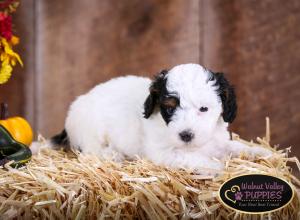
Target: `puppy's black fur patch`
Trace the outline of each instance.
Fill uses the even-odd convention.
[[[159,101],[161,94],[162,93],[166,93],[166,80],[165,76],[168,72],[168,70],[162,70],[155,78],[151,84],[149,89],[150,93],[145,102],[144,103],[144,116],[147,120],[149,118],[154,111]]]
[[[172,94],[167,94],[164,96],[162,96],[162,98],[160,102],[160,111],[163,118],[168,125],[174,113],[175,113],[176,109],[179,105],[179,99],[175,96],[170,95]],[[170,102],[172,103],[169,103]]]
[[[216,80],[216,84],[214,85],[218,86],[218,90],[217,91],[221,99],[223,108],[223,111],[222,115],[225,122],[232,123],[236,117],[237,111],[236,95],[235,94],[234,88],[224,76],[224,74],[222,73],[216,72],[218,73],[212,73],[212,77],[213,76],[210,80]]]
[[[146,119],[150,117],[153,112],[155,111],[156,107],[160,106],[160,111],[163,118],[167,124],[171,121],[171,118],[176,108],[179,104],[179,99],[174,95],[170,94],[167,90],[166,85],[166,80],[167,82],[166,76],[168,72],[168,70],[162,70],[155,78],[151,84],[150,87],[150,93],[146,100],[144,104],[144,116]],[[172,99],[172,105],[167,104],[166,100],[169,100],[167,99]]]

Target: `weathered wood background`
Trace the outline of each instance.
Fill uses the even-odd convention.
[[[283,1],[279,0],[146,0],[101,0],[91,0],[87,1],[77,0],[27,0],[22,2],[18,12],[14,17],[15,29],[22,42],[18,47],[25,63],[25,68],[17,68],[8,84],[0,87],[0,100],[9,103],[12,115],[17,114],[26,116],[37,131],[46,136],[52,135],[62,130],[68,106],[74,98],[99,83],[117,75],[135,74],[151,76],[161,69],[171,67],[180,63],[194,62],[202,64],[213,70],[225,72],[236,86],[239,102],[239,115],[232,127],[234,131],[249,139],[264,134],[265,116],[270,116],[271,122],[273,143],[278,143],[282,146],[294,146],[294,152],[300,156],[300,1],[296,0]]]

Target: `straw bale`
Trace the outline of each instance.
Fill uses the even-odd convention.
[[[269,122],[267,128],[266,137],[256,139],[260,145],[274,150],[274,155],[268,158],[257,158],[250,160],[245,154],[237,158],[228,158],[225,170],[217,176],[201,175],[190,170],[174,169],[156,165],[148,161],[141,159],[119,163],[107,160],[102,160],[92,155],[83,155],[76,152],[69,152],[57,151],[46,148],[42,149],[38,155],[34,155],[27,166],[15,169],[8,165],[0,169],[0,219],[94,219],[238,219],[299,219],[300,215],[299,191],[300,180],[292,174],[291,163],[295,163],[300,169],[300,163],[296,157],[289,157],[290,148],[278,150],[270,147],[270,139]],[[295,196],[289,205],[275,212],[258,215],[243,214],[224,207],[218,200],[218,189],[224,181],[235,176],[250,173],[272,174],[290,182],[295,192]],[[236,134],[232,137],[252,147],[253,143],[240,139]]]

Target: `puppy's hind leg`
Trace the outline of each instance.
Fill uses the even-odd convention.
[[[104,135],[100,136],[93,136],[89,136],[85,138],[81,145],[81,152],[84,154],[91,154],[105,160],[111,160],[116,162],[120,162],[124,160],[124,155],[120,152],[117,151],[111,142],[108,135]]]

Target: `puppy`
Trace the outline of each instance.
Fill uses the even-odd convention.
[[[80,151],[85,154],[91,153],[100,157],[122,160],[126,158],[133,158],[137,155],[150,160],[157,164],[164,165],[169,167],[184,168],[216,172],[223,169],[224,164],[220,161],[230,154],[234,156],[244,152],[252,156],[258,155],[265,156],[271,154],[269,150],[259,147],[249,147],[239,142],[230,140],[230,134],[227,129],[229,123],[232,123],[236,116],[237,108],[235,92],[233,88],[222,73],[214,73],[196,64],[184,64],[176,66],[170,70],[162,70],[152,82],[148,78],[133,76],[119,77],[98,85],[86,94],[78,97],[71,105],[65,123],[65,128],[62,133],[50,139],[52,147],[63,145]]]

